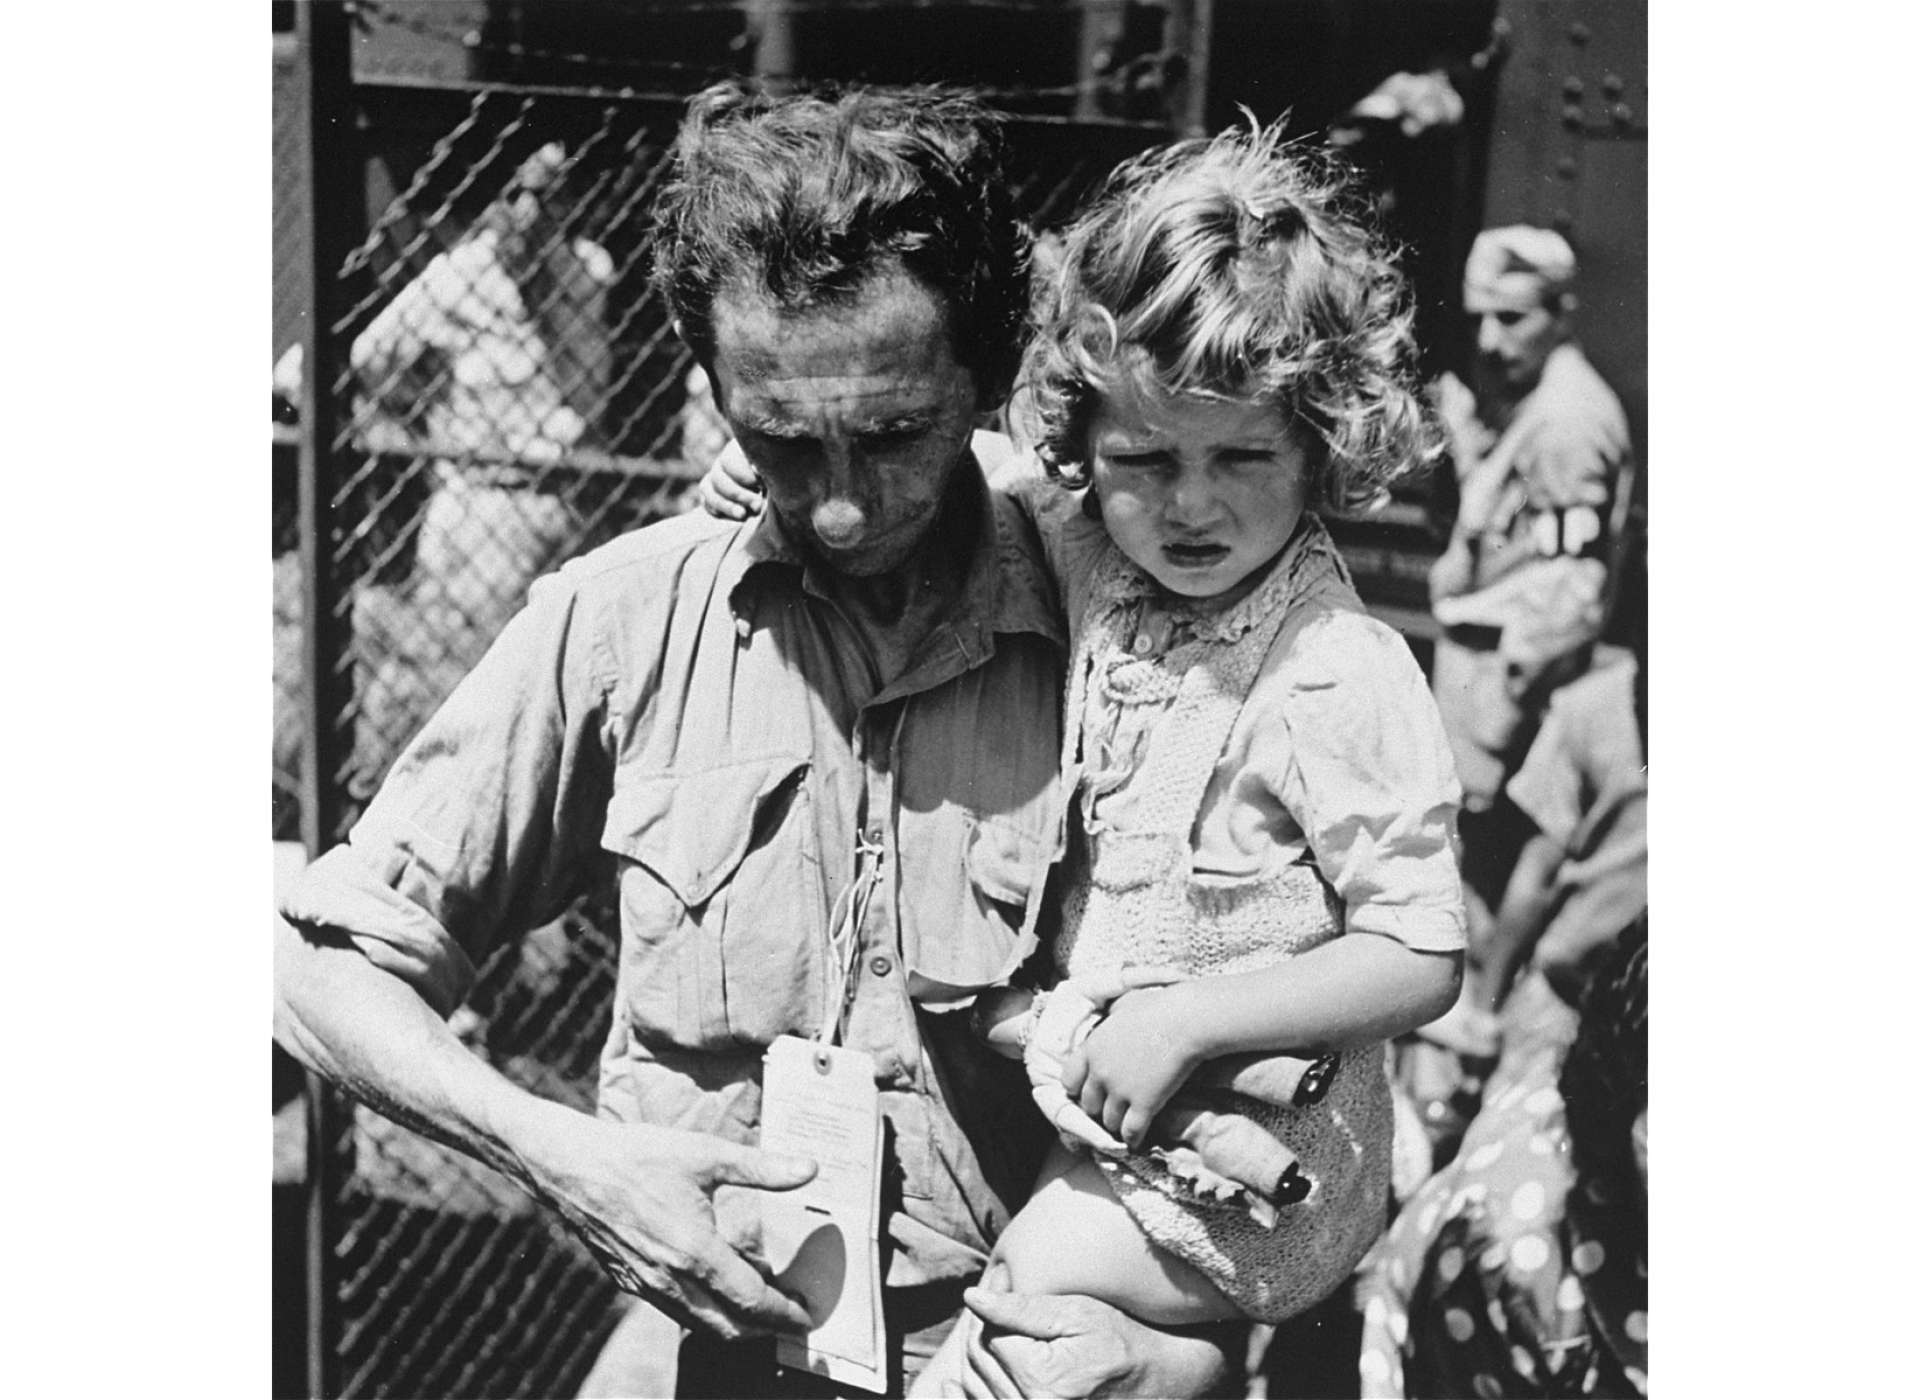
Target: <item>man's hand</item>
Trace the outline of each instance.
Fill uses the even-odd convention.
[[[818,1167],[808,1160],[761,1152],[710,1136],[662,1128],[622,1125],[572,1114],[578,1121],[551,1135],[528,1167],[537,1193],[566,1220],[621,1288],[649,1301],[685,1325],[700,1327],[727,1340],[764,1331],[803,1331],[810,1321],[805,1307],[771,1285],[760,1269],[720,1235],[712,1199],[717,1188],[729,1185],[767,1190],[790,1190],[813,1178]]]
[[[648,1300],[679,1322],[732,1338],[751,1332],[805,1329],[809,1316],[801,1304],[773,1288],[740,1248],[728,1243],[716,1222],[715,1195],[720,1191],[728,1236],[750,1250],[759,1212],[751,1207],[761,1190],[790,1190],[814,1178],[817,1164],[664,1127],[615,1124],[531,1094],[473,1055],[417,989],[335,938],[310,938],[281,918],[275,931],[275,1039],[308,1067],[350,1087],[370,1106],[500,1169],[561,1215],[622,1288]]]
[[[1198,1396],[1217,1393],[1230,1370],[1220,1333],[1244,1330],[1214,1327],[1198,1332],[1165,1333],[1146,1326],[1112,1306],[1089,1297],[1007,1293],[1003,1272],[996,1266],[979,1287],[966,1290],[965,1303],[983,1324],[970,1341],[962,1392],[973,1400],[994,1397]]]
[[[749,462],[737,441],[729,440],[699,484],[700,505],[709,514],[725,520],[745,520],[758,513],[763,507],[763,492],[758,474]]]
[[[1189,1034],[1195,1019],[1182,986],[1129,990],[1112,1003],[1104,1020],[1094,1027],[1078,1050],[1062,1067],[1061,1085],[1089,1116],[1134,1149],[1138,1149],[1155,1117],[1203,1060]]]

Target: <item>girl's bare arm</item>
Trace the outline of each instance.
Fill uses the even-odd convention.
[[[1243,1052],[1314,1054],[1391,1039],[1442,1015],[1458,995],[1463,954],[1418,951],[1380,934],[1351,933],[1273,967],[1130,992],[1118,999],[1063,1074],[1064,1087],[1096,1121],[1137,1148],[1155,1115],[1201,1063]]]

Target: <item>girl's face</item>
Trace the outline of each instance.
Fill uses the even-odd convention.
[[[1310,457],[1280,411],[1268,405],[1193,397],[1150,401],[1129,385],[1103,400],[1089,422],[1088,455],[1104,524],[1118,548],[1169,592],[1222,609],[1245,597],[1259,582],[1261,568],[1275,558],[1291,536],[1307,503]]]

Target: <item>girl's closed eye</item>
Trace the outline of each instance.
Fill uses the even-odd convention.
[[[1130,473],[1145,474],[1163,474],[1174,470],[1177,464],[1171,454],[1150,452],[1146,453],[1109,453],[1106,459],[1114,470]]]
[[[1215,462],[1225,468],[1242,470],[1271,468],[1282,462],[1282,453],[1276,448],[1260,447],[1224,448],[1215,457]]]

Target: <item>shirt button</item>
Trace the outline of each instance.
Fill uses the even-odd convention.
[[[870,963],[870,969],[876,977],[885,977],[892,971],[892,960],[884,954],[873,957]]]
[[[1153,640],[1144,630],[1136,636],[1132,644],[1132,652],[1137,656],[1144,657],[1150,655],[1153,650]]]
[[[868,828],[865,834],[865,838],[868,844],[875,846],[881,846],[884,842],[884,830],[882,826],[876,823]]]
[[[743,641],[749,639],[752,630],[750,620],[744,617],[736,618],[735,629],[738,637]]]

